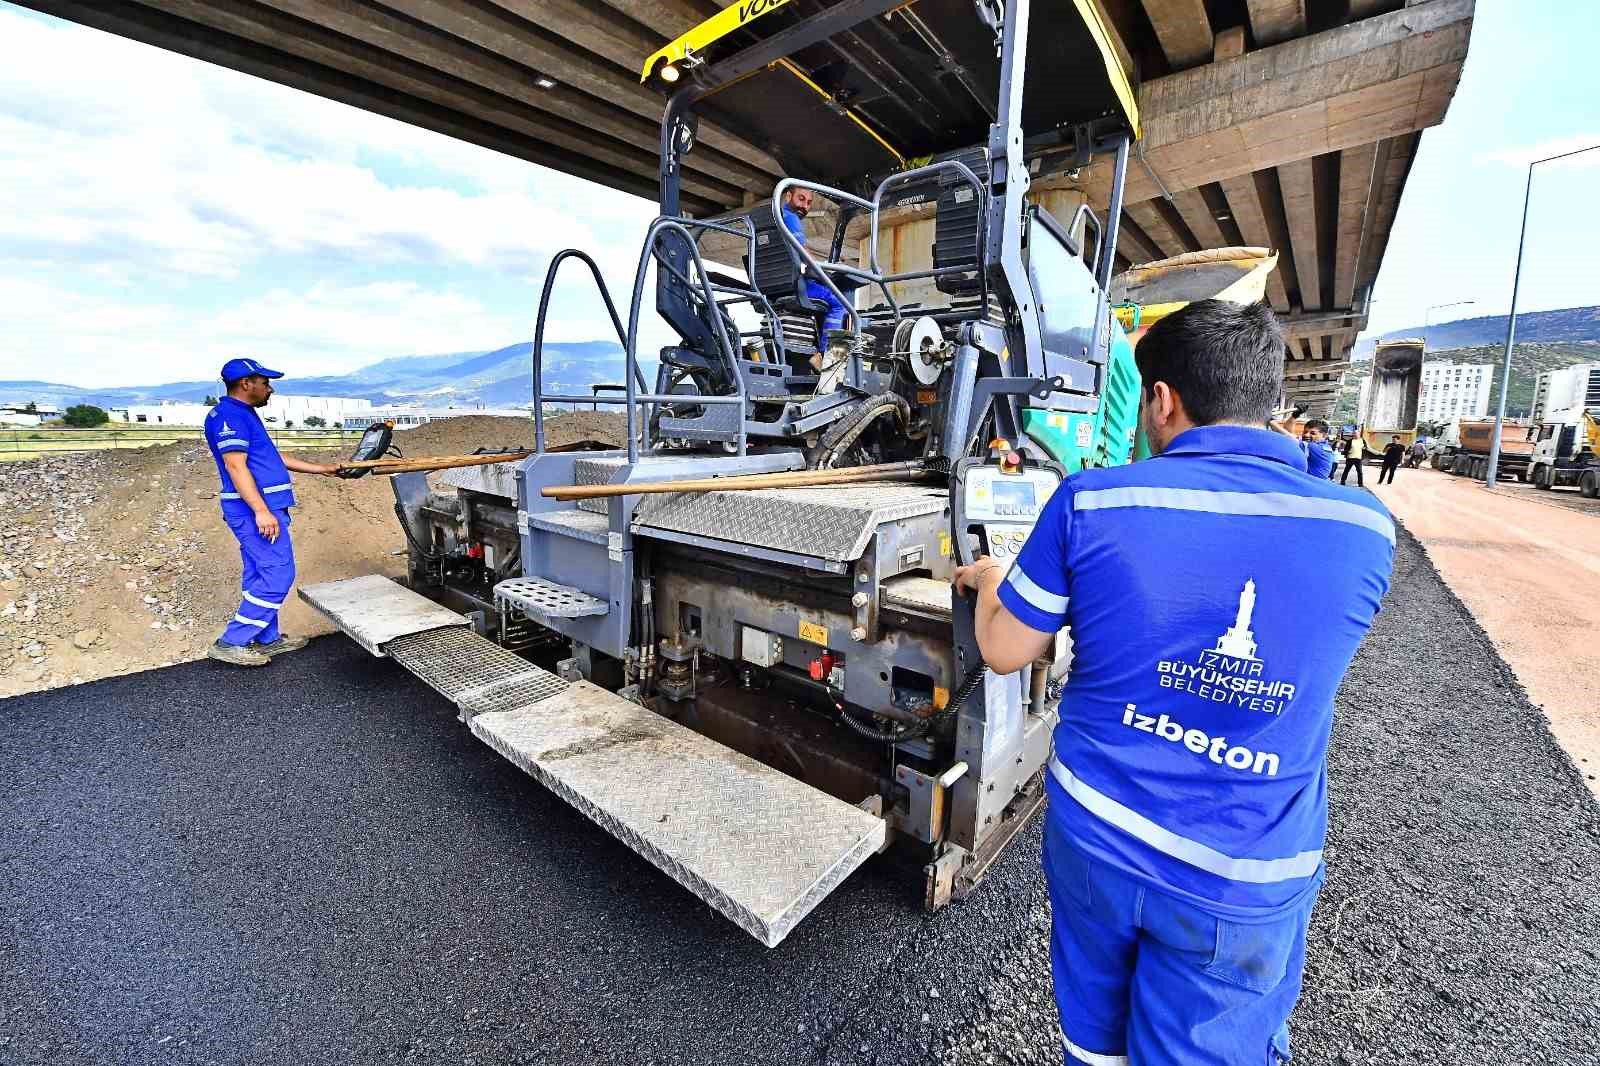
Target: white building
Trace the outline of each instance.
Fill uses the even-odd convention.
[[[530,408],[503,408],[471,407],[427,408],[408,406],[382,406],[370,408],[359,413],[348,414],[342,422],[345,429],[364,429],[373,422],[392,421],[396,430],[405,430],[436,420],[468,416],[483,416],[531,419]]]
[[[272,428],[303,428],[308,417],[320,417],[328,428],[339,428],[352,414],[360,421],[360,413],[372,409],[370,400],[339,397],[299,396],[275,394],[259,412],[265,423]],[[165,401],[157,404],[134,405],[111,412],[115,419],[135,424],[192,427],[201,425],[211,408],[205,404]]]
[[[1592,408],[1600,409],[1600,362],[1580,364],[1541,373],[1536,380],[1532,417],[1534,422],[1567,418],[1576,409]]]
[[[1482,418],[1487,414],[1494,369],[1493,364],[1457,364],[1446,360],[1423,363],[1418,419],[1429,422],[1448,422],[1463,418]]]
[[[60,412],[54,404],[36,402],[0,403],[0,425],[29,428],[36,427],[45,421],[60,418]]]

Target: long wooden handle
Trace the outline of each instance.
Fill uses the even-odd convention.
[[[546,487],[540,491],[543,497],[560,500],[573,500],[641,494],[710,491],[729,491],[795,487],[808,487],[910,478],[928,475],[928,471],[922,461],[912,461],[823,470],[809,470],[663,481]]]
[[[520,460],[526,457],[527,452],[501,454],[430,458],[424,457],[410,460],[392,459],[383,462],[369,461],[340,465],[346,468],[365,468],[378,475],[389,475],[401,473],[424,472],[456,468],[489,465]]]
[[[511,461],[531,454],[526,449],[512,452],[488,454],[479,453],[443,456],[392,457],[361,461],[345,461],[338,464],[341,468],[352,469],[374,469],[391,466],[423,463],[432,464],[436,463],[469,462],[485,459],[496,461]]]

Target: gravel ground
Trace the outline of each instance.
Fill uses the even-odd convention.
[[[441,700],[397,669],[334,636],[262,672],[229,672],[205,661],[0,702],[0,959],[0,1063],[461,1063],[1058,1063],[1047,978],[1045,902],[1037,871],[1038,828],[1023,837],[973,898],[931,918],[919,912],[916,886],[880,860],[854,876],[777,949],[767,952],[470,738]],[[1600,813],[1503,664],[1409,538],[1402,539],[1392,599],[1347,682],[1335,752],[1330,874],[1315,928],[1307,992],[1295,1022],[1302,1063],[1593,1061],[1600,1052],[1600,893]]]

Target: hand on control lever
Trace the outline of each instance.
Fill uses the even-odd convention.
[[[957,592],[977,594],[982,591],[987,575],[992,571],[996,572],[1004,570],[1004,565],[988,556],[979,555],[973,563],[956,567],[952,577],[952,583]]]

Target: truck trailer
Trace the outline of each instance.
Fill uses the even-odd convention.
[[[388,656],[448,697],[471,732],[763,944],[773,946],[860,865],[882,850],[911,872],[929,909],[968,893],[1039,808],[1068,643],[1016,674],[997,675],[981,662],[969,601],[951,595],[951,571],[980,552],[1005,561],[1016,554],[1061,478],[1079,466],[1126,461],[1133,441],[1139,378],[1108,299],[1129,150],[1139,128],[1135,98],[1095,5],[918,0],[915,10],[930,70],[955,65],[994,90],[986,123],[945,116],[918,129],[876,131],[846,106],[805,107],[818,86],[793,73],[832,38],[905,5],[902,0],[861,0],[809,13],[798,4],[733,6],[642,62],[642,79],[664,88],[658,216],[648,227],[622,315],[593,258],[577,248],[557,253],[548,267],[532,346],[535,452],[514,461],[393,477],[398,517],[410,548],[407,584],[372,575],[303,588],[299,594],[375,655]],[[715,94],[714,107],[811,168],[739,215],[697,220],[679,209],[681,161],[696,146],[697,106]],[[626,359],[620,393],[568,396],[544,391],[542,351],[554,284],[561,267],[586,270],[607,303]],[[1064,152],[1082,167],[1103,159],[1110,179],[1110,209],[1059,219],[1028,197],[1031,161]],[[543,403],[620,403],[627,420],[626,448],[560,452],[544,447]],[[930,268],[886,273],[877,261],[881,213],[911,202],[932,214],[935,238]],[[829,252],[816,254],[783,223],[784,193],[800,188],[839,207]],[[640,368],[639,318],[654,311],[675,331],[652,382]],[[809,280],[854,309],[855,329],[827,335]],[[701,242],[710,235],[742,249],[743,276],[708,268]],[[900,304],[894,285],[929,280],[934,298]],[[865,234],[859,255],[845,245],[852,222]]]
[[[1361,408],[1362,430],[1367,446],[1379,454],[1397,436],[1407,448],[1415,441],[1421,392],[1424,339],[1401,339],[1379,343],[1374,352],[1370,374],[1364,388]]]
[[[1495,419],[1461,419],[1448,427],[1435,448],[1430,451],[1430,461],[1435,468],[1454,474],[1482,480],[1487,476],[1488,463],[1495,431]],[[1534,447],[1530,423],[1519,420],[1507,420],[1502,423],[1498,471],[1498,477],[1526,481]]]

